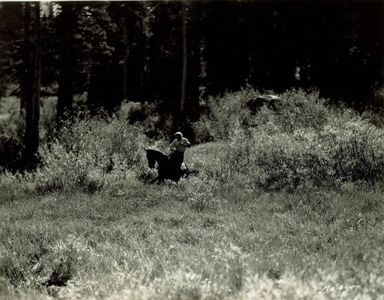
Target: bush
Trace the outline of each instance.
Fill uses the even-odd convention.
[[[226,151],[220,157],[217,162],[221,169],[215,174],[217,179],[226,182],[231,181],[235,178],[240,178],[243,184],[265,189],[294,189],[305,186],[318,187],[336,187],[345,182],[365,182],[369,184],[375,184],[381,181],[384,175],[384,131],[379,129],[365,121],[354,119],[344,123],[339,120],[330,120],[320,132],[310,128],[297,130],[292,133],[277,133],[271,134],[267,129],[259,128],[248,134],[241,130],[229,140]]]
[[[0,171],[1,168],[15,172],[16,171],[23,167],[24,134],[25,122],[24,118],[20,113],[20,99],[16,97],[3,97],[0,101]],[[52,137],[55,130],[56,102],[56,97],[44,97],[41,102],[40,121],[40,143],[43,144]]]
[[[24,120],[21,118],[18,106],[20,102],[16,97],[8,97],[6,98],[1,98],[0,107],[0,168],[10,169],[14,170],[21,166],[23,151]]]
[[[238,125],[245,126],[249,125],[251,118],[251,113],[246,106],[247,101],[260,94],[255,90],[249,88],[233,93],[227,93],[222,97],[211,97],[208,101],[209,111],[209,115],[204,116],[194,125],[195,133],[199,140],[203,141],[212,139],[219,140],[226,140],[233,132],[233,128]]]
[[[237,94],[230,101],[230,110],[236,114],[232,117],[225,115],[225,109],[216,110],[215,118],[211,118],[207,124],[217,132],[221,131],[227,135],[219,134],[226,144],[206,168],[207,175],[223,183],[231,183],[239,187],[251,186],[268,190],[284,189],[293,190],[297,188],[306,186],[315,187],[337,187],[346,182],[375,184],[383,180],[384,172],[384,130],[377,127],[368,115],[360,116],[349,110],[328,107],[325,100],[319,98],[318,93],[314,92],[307,93],[300,91],[289,91],[281,95],[281,100],[276,111],[264,108],[253,117],[242,111],[248,109],[240,104],[235,108],[235,103],[244,102],[246,98],[238,99],[239,95],[244,96],[244,92]],[[222,100],[229,98],[228,94]]]
[[[85,118],[85,119],[63,127],[57,138],[53,142],[42,145],[39,151],[42,159],[42,165],[33,177],[39,189],[46,190],[59,190],[67,188],[80,187],[89,193],[99,190],[105,185],[109,183],[113,184],[117,180],[125,178],[129,172],[138,173],[144,167],[146,138],[137,127],[129,125],[123,121],[116,119],[108,122],[100,118]]]
[[[330,116],[336,113],[333,109],[327,106],[327,100],[319,98],[319,93],[316,91],[311,91],[307,92],[300,89],[298,90],[290,90],[280,95],[280,100],[276,111],[265,108],[260,111],[255,118],[254,124],[258,126],[271,122],[277,127],[280,132],[292,132],[298,129],[306,128],[321,129],[327,121]]]
[[[276,100],[275,110],[264,106],[255,114],[248,108],[247,103],[252,100],[264,95],[253,88],[247,88],[235,93],[228,93],[221,97],[210,98],[208,102],[210,114],[202,116],[199,121],[194,124],[194,130],[198,142],[205,142],[211,140],[225,140],[235,133],[238,128],[253,128],[267,124],[273,124],[279,132],[292,132],[297,129],[304,128],[310,128],[319,129],[325,124],[329,115],[337,113],[327,106],[327,101],[320,98],[318,91],[290,90],[278,96],[279,100]]]

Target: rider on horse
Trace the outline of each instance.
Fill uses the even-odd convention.
[[[182,133],[180,132],[176,132],[174,136],[175,140],[170,144],[171,155],[170,153],[170,162],[178,169],[180,168],[183,162],[184,158],[184,153],[187,147],[191,147],[191,145],[187,138],[183,137]]]

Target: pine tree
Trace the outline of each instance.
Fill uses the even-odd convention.
[[[40,34],[40,2],[26,2],[24,5],[24,37],[23,54],[24,75],[21,83],[22,87],[22,102],[25,108],[25,121],[26,119],[24,142],[24,155],[25,165],[27,169],[31,169],[35,167],[38,162],[39,132],[40,104],[41,59]]]

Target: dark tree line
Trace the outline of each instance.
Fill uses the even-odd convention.
[[[25,150],[24,156],[26,163],[26,167],[29,168],[33,167],[37,161],[36,155],[38,150],[39,140],[40,96],[41,68],[40,18],[40,2],[34,3],[25,3],[23,9],[24,30],[23,31],[23,42],[22,49],[23,49],[20,85],[21,89],[21,113],[25,115],[25,142],[24,140]]]
[[[373,92],[383,86],[384,78],[384,6],[383,1],[283,1],[195,1],[183,2],[171,1],[137,2],[54,2],[42,4],[37,3],[0,3],[0,93],[4,93],[9,84],[19,84],[20,106],[27,119],[26,144],[31,145],[25,153],[35,153],[36,146],[40,91],[49,91],[58,96],[57,111],[57,122],[59,126],[61,121],[71,114],[74,108],[74,96],[87,92],[87,108],[95,112],[102,108],[111,113],[117,110],[124,99],[154,101],[162,103],[161,107],[173,115],[177,124],[186,119],[193,120],[199,118],[199,99],[229,90],[236,90],[246,85],[261,89],[280,91],[293,87],[318,88],[323,96],[344,100],[349,104],[365,107],[371,105]]]

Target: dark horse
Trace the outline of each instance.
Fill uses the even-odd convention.
[[[150,183],[156,182],[154,181],[159,180],[159,182],[163,182],[165,179],[169,179],[173,181],[178,182],[181,177],[187,177],[192,174],[196,174],[199,172],[196,170],[189,170],[187,166],[184,163],[184,168],[179,168],[174,166],[170,160],[168,156],[157,150],[151,149],[146,149],[147,154],[146,154],[148,162],[149,168],[154,168],[157,161],[158,167],[158,177],[154,178]]]

